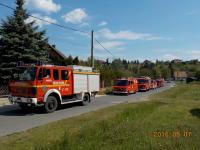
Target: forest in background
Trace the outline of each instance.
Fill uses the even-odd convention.
[[[111,62],[99,60],[95,60],[94,62],[95,66],[95,69],[99,71],[101,74],[101,81],[104,81],[106,87],[112,84],[113,80],[124,77],[133,77],[148,76],[154,79],[160,78],[164,78],[165,80],[172,79],[173,79],[174,75],[174,71],[185,71],[189,77],[196,77],[199,81],[200,77],[200,63],[197,59],[195,60],[186,61],[178,60],[166,61],[162,61],[156,60],[158,61],[154,62],[147,60],[140,62],[137,60],[133,61],[129,61],[124,59],[117,58],[119,59],[115,59]],[[68,56],[67,59],[61,62],[57,61],[58,66],[59,65],[71,65],[69,64],[77,65],[90,66],[90,61],[89,57],[87,61],[81,60],[80,61],[78,57],[73,58],[72,56]]]

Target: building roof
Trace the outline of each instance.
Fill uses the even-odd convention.
[[[56,48],[54,45],[51,45],[49,44],[50,49],[55,53],[56,53],[57,56],[63,59],[66,59],[67,58],[62,52],[57,49]]]

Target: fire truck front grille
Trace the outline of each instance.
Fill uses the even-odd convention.
[[[31,92],[31,88],[25,87],[21,88],[23,87],[17,87],[11,91],[12,95],[17,96],[27,97],[31,97],[32,93]]]
[[[123,88],[116,88],[115,91],[125,91],[125,89]]]

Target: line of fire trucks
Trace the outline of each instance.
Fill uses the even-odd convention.
[[[20,63],[17,67],[17,71],[13,73],[13,78],[9,84],[9,90],[10,94],[9,99],[10,102],[19,105],[21,109],[29,109],[32,107],[42,106],[47,113],[54,112],[58,107],[60,105],[72,103],[79,102],[83,105],[87,105],[95,96],[98,92],[100,88],[100,74],[92,69],[91,67],[79,66],[59,66],[38,64],[34,65],[28,65]],[[118,79],[115,84],[113,92],[115,94],[126,94],[135,93],[138,91],[148,91],[148,90],[163,86],[165,80],[161,79],[157,80],[153,80],[148,77],[142,77],[137,79],[135,78],[122,79]]]
[[[163,85],[164,87],[164,79],[152,79],[149,77],[141,77],[139,78],[127,78],[117,79],[113,87],[113,94],[124,94],[128,95],[132,93],[135,93],[139,91],[147,91],[162,87]]]

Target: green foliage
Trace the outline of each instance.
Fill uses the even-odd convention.
[[[95,66],[97,70],[100,70],[101,76],[101,81],[105,81],[104,85],[107,86],[111,86],[114,80],[118,78],[127,77],[131,77],[148,76],[154,79],[161,78],[167,79],[172,78],[173,78],[174,71],[186,71],[188,75],[189,76],[194,77],[194,76],[198,78],[200,81],[200,72],[197,70],[200,70],[200,62],[197,60],[175,62],[173,61],[158,61],[158,60],[154,63],[150,61],[146,60],[143,62],[139,62],[138,60],[132,61],[128,61],[124,59],[123,60],[119,59],[114,59],[111,63],[95,60]],[[90,61],[87,62],[89,63],[85,63],[85,65],[90,65]]]
[[[198,70],[195,72],[195,76],[199,82],[200,78],[200,70]]]
[[[73,64],[73,58],[70,54],[69,56],[66,60],[66,64],[71,65]]]
[[[148,76],[152,78],[159,78],[163,77],[163,78],[167,79],[171,77],[171,72],[168,64],[164,64],[164,62],[154,63],[150,61],[147,60],[141,63],[138,62],[140,61],[132,61],[130,62],[126,60],[116,59],[111,62],[111,63],[99,61],[95,60],[95,66],[97,70],[100,70],[101,76],[101,81],[104,81],[104,85],[107,86],[111,86],[114,80],[120,78],[127,77],[131,77]]]
[[[0,45],[1,43],[0,50],[0,74],[1,78],[6,79],[7,79],[11,76],[12,72],[12,71],[16,66],[17,61],[22,61],[26,63],[35,63],[38,61],[48,62],[49,60],[47,56],[48,48],[48,39],[44,37],[45,35],[45,31],[38,31],[38,27],[37,26],[36,27],[34,22],[29,23],[25,23],[26,19],[29,17],[27,11],[23,8],[24,2],[24,0],[16,0],[16,9],[14,10],[14,14],[11,16],[7,17],[7,19],[2,21],[0,28],[0,34],[1,38]]]
[[[79,61],[78,57],[75,57],[73,60],[73,64],[76,65],[80,64],[79,63]]]

